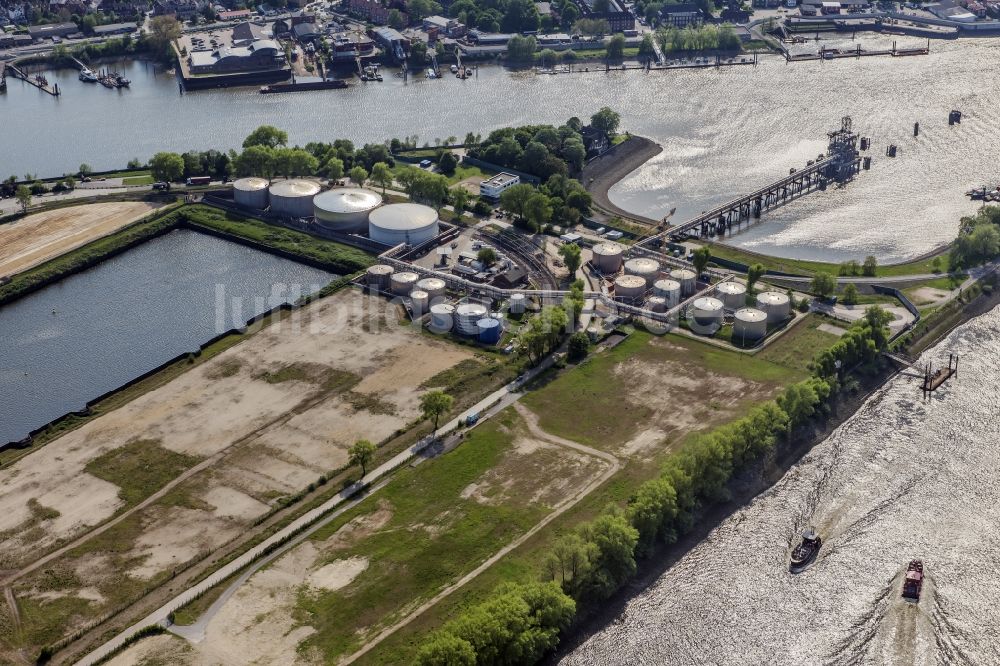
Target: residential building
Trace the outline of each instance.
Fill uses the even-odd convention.
[[[252,14],[251,10],[247,9],[239,9],[235,10],[218,11],[218,19],[221,21],[225,21],[248,20]]]
[[[349,14],[366,19],[375,24],[386,24],[388,20],[390,9],[375,0],[349,0],[347,8]]]
[[[497,202],[504,191],[520,183],[521,181],[519,176],[510,173],[502,172],[480,183],[480,197],[482,197]]]
[[[682,28],[689,26],[696,26],[701,25],[704,21],[704,16],[697,4],[691,3],[679,3],[664,6],[661,11],[661,15],[665,24],[673,27]]]
[[[153,11],[154,15],[170,15],[174,16],[179,20],[189,20],[195,17],[199,11],[199,6],[196,0],[155,0]]]
[[[594,0],[576,0],[584,18],[607,21],[612,33],[622,32],[635,29],[635,16],[626,8],[621,0],[608,0],[608,11],[600,12],[594,11]]]
[[[134,22],[126,22],[120,23],[108,24],[94,27],[94,34],[97,36],[105,36],[131,34],[138,30],[138,25]]]
[[[48,9],[51,14],[57,14],[64,9],[70,14],[84,15],[90,8],[89,3],[84,0],[48,0]]]

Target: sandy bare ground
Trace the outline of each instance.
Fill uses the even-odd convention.
[[[12,223],[0,225],[0,277],[16,274],[99,238],[108,235],[137,220],[163,204],[146,202],[110,202],[69,207],[33,214]]]
[[[113,586],[116,575],[144,581],[221,546],[271,508],[277,497],[293,493],[346,462],[346,448],[362,437],[378,442],[417,417],[421,382],[471,356],[471,352],[398,326],[394,312],[385,317],[386,304],[351,289],[302,309],[300,316],[275,325],[161,387],[47,445],[0,472],[0,532],[6,531],[0,569],[36,568],[40,554],[72,539],[89,539],[94,526],[111,518],[139,522],[138,536],[115,547],[124,570],[116,570],[103,554],[74,557],[65,546],[44,566],[74,571],[82,588]],[[138,439],[156,440],[161,447],[200,458],[199,469],[163,489],[173,497],[124,510],[116,485],[86,473],[85,465],[99,455]],[[40,569],[19,577],[14,592],[31,594],[43,573]],[[323,383],[332,376],[349,378],[352,400],[342,390],[332,391]],[[57,510],[59,516],[38,521],[38,506]],[[377,396],[380,413],[372,414],[364,400]],[[290,368],[297,371],[277,383],[267,381]]]

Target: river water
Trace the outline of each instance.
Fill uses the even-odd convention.
[[[928,401],[921,400],[917,379],[898,377],[794,467],[779,483],[726,520],[640,596],[628,602],[623,621],[606,627],[561,661],[568,666],[618,664],[844,664],[1000,664],[1000,613],[996,604],[1000,523],[1000,363],[1000,308],[959,327],[925,357],[938,362],[952,351],[961,355],[960,373]],[[788,557],[799,530],[814,524],[825,540],[816,563],[799,575],[788,574]],[[900,600],[901,573],[911,558],[922,558],[929,577],[918,606]]]
[[[82,409],[86,402],[135,378],[182,353],[197,350],[202,343],[260,313],[322,287],[333,277],[330,273],[197,232],[178,229],[0,309],[0,444],[21,439],[30,431],[70,411]]]
[[[962,194],[972,187],[1000,180],[995,160],[1000,139],[1000,41],[984,39],[934,43],[927,57],[883,57],[787,64],[781,58],[763,57],[760,66],[652,73],[624,72],[550,76],[485,67],[470,80],[387,77],[386,82],[354,85],[346,90],[261,96],[252,88],[192,92],[181,96],[174,78],[138,61],[122,66],[133,83],[131,90],[115,91],[77,81],[73,71],[50,73],[65,93],[57,100],[15,81],[0,99],[0,120],[5,128],[0,155],[0,174],[34,172],[51,175],[74,170],[84,161],[99,169],[121,168],[132,157],[147,158],[157,151],[236,147],[253,128],[266,122],[286,129],[294,143],[345,137],[362,143],[415,134],[423,141],[527,123],[560,122],[573,115],[585,118],[605,104],[621,111],[624,129],[656,139],[666,150],[611,190],[612,200],[632,212],[660,218],[674,208],[677,221],[779,177],[826,149],[825,133],[839,125],[842,115],[852,115],[857,129],[874,140],[875,166],[848,187],[810,195],[765,217],[765,222],[732,239],[736,245],[784,256],[838,261],[873,254],[882,262],[899,261],[928,251],[954,238],[960,217],[976,209]],[[964,112],[962,126],[948,127],[946,115],[954,107]],[[885,37],[865,37],[868,48],[892,46]],[[899,158],[883,157],[888,142],[900,145]],[[922,40],[901,37],[900,46],[923,45]],[[921,122],[921,137],[912,138],[913,122]],[[835,44],[849,49],[855,42],[842,38]]]

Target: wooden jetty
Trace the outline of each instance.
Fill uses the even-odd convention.
[[[925,397],[940,387],[952,377],[957,374],[958,366],[958,355],[949,353],[948,366],[934,370],[930,361],[928,361],[925,367],[922,385],[922,390]]]
[[[41,75],[30,76],[13,64],[7,63],[4,68],[3,76],[4,80],[8,74],[13,77],[21,80],[52,96],[57,97],[61,94],[58,84],[53,84],[50,86],[46,78]]]

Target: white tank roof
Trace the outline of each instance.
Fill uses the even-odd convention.
[[[740,321],[750,323],[757,323],[767,320],[767,314],[762,311],[755,308],[746,307],[736,311],[735,318]]]
[[[672,278],[680,280],[687,279],[695,279],[696,275],[693,271],[686,269],[675,269],[670,271],[669,275]]]
[[[659,279],[654,284],[654,288],[665,292],[674,290],[678,290],[681,288],[681,284],[677,281],[672,279]]]
[[[344,214],[362,212],[374,209],[382,204],[382,198],[378,193],[366,188],[343,187],[329,190],[321,193],[316,196],[313,202],[316,207],[327,212]]]
[[[447,303],[439,303],[431,306],[431,313],[438,315],[448,314],[449,315],[455,312],[456,309],[455,306]]]
[[[616,278],[615,283],[617,285],[625,288],[629,288],[633,289],[638,288],[646,284],[645,280],[641,276],[635,275],[623,275]]]
[[[639,273],[650,273],[658,271],[660,266],[658,262],[652,259],[639,257],[628,260],[625,264],[626,270],[633,271]]]
[[[419,204],[407,203],[385,205],[372,211],[369,217],[370,224],[383,229],[404,231],[424,228],[433,225],[438,219],[437,212],[432,208]]]
[[[733,281],[727,281],[718,285],[717,290],[718,291],[725,294],[731,294],[736,295],[746,293],[746,288],[743,284]]]
[[[787,295],[780,292],[768,291],[757,294],[757,301],[759,304],[776,306],[781,305],[789,304],[789,299]]]
[[[458,306],[455,310],[456,314],[462,317],[484,317],[488,314],[488,310],[482,305],[475,303],[465,303]]]
[[[413,290],[410,294],[411,299],[418,300],[425,300],[429,298],[429,294],[425,291],[419,290]]]
[[[420,280],[417,282],[417,286],[424,290],[440,290],[445,289],[446,283],[441,279],[433,277],[429,277]]]
[[[723,308],[723,303],[718,299],[710,297],[701,297],[694,301],[693,306],[695,310],[706,311],[710,312],[724,309]]]
[[[320,191],[320,187],[316,182],[312,181],[297,179],[277,181],[269,187],[271,196],[288,197],[311,197],[316,195]]]
[[[253,192],[267,189],[269,185],[269,181],[263,178],[255,177],[247,177],[236,180],[233,184],[234,189]]]
[[[601,242],[593,246],[592,251],[594,254],[601,255],[607,255],[611,256],[623,254],[624,249],[621,245],[609,242]]]
[[[369,267],[367,271],[369,274],[386,275],[393,273],[393,267],[389,265],[383,264],[377,264]]]

